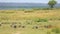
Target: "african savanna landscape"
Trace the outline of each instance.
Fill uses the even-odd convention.
[[[28,8],[30,9],[25,8],[21,9],[22,8],[18,9],[8,9],[10,8],[5,9],[3,9],[7,7],[7,6],[2,9],[0,9],[0,34],[60,34],[60,8],[57,8],[53,6],[58,3],[56,2],[58,1],[52,0],[48,2],[49,7],[48,8],[44,7],[46,8]],[[60,6],[59,5],[59,7],[60,7]]]

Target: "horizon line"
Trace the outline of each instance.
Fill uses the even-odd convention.
[[[44,2],[0,2],[1,3],[42,3]],[[60,2],[57,2],[58,5]],[[49,3],[47,2],[48,3],[44,3],[45,4]]]

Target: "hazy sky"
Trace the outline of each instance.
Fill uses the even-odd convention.
[[[0,0],[0,2],[11,2],[22,3],[46,3],[50,0]],[[55,0],[59,3],[60,3],[60,0]]]

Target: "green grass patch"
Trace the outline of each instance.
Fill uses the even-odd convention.
[[[38,18],[33,21],[37,22],[48,22],[48,19],[44,18]]]
[[[55,34],[60,33],[60,28],[56,28],[52,29],[52,32],[57,33]]]

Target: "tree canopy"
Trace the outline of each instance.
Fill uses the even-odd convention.
[[[56,3],[57,5],[57,1],[53,0],[50,0],[48,3],[48,4],[52,9]]]

